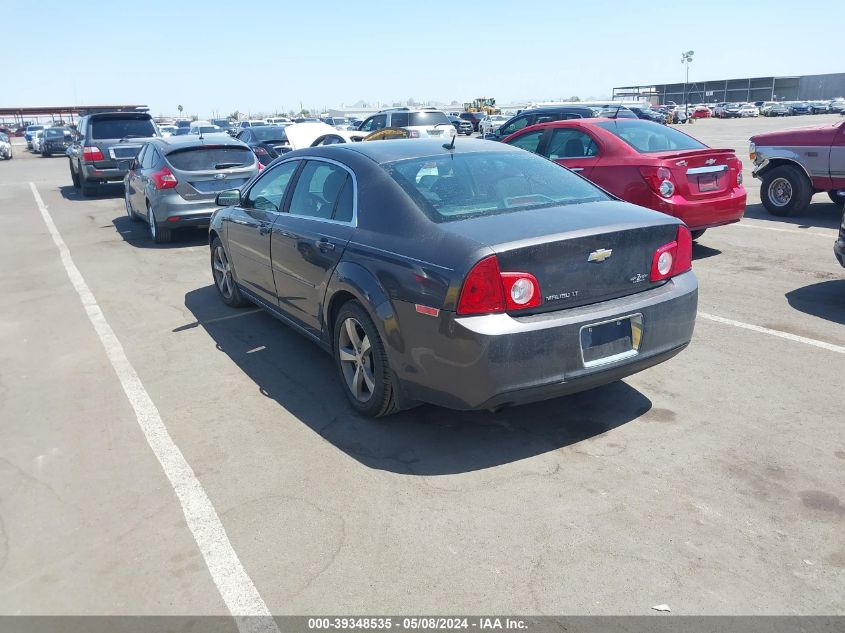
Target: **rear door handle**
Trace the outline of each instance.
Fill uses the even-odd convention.
[[[571,170],[569,171],[578,172],[583,171],[584,168],[580,167],[574,167],[569,169]]]
[[[266,222],[263,222],[259,224],[259,234],[262,235],[266,235],[270,233],[271,231],[271,224]]]
[[[336,246],[325,238],[323,238],[318,241],[317,245],[321,251],[334,251]]]

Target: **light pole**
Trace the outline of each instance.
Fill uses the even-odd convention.
[[[694,51],[690,50],[689,51],[682,53],[681,63],[686,65],[686,79],[684,85],[683,95],[684,107],[684,113],[689,116],[687,105],[687,87],[689,79],[689,63],[693,60]]]

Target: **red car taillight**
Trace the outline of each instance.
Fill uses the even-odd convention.
[[[676,189],[671,170],[665,167],[658,167],[648,166],[639,168],[642,176],[654,192],[665,198],[671,198],[674,194]]]
[[[266,168],[265,167],[260,161],[257,161],[257,173],[261,173],[262,170]]]
[[[177,183],[177,179],[169,169],[166,166],[150,175],[155,184],[155,188],[158,190],[168,189],[176,187]]]
[[[662,246],[654,252],[650,274],[650,281],[654,282],[664,280],[690,270],[692,263],[692,239],[689,229],[684,225],[679,225],[676,240]]]
[[[102,151],[97,147],[89,147],[85,146],[87,147],[83,147],[83,161],[88,162],[103,161],[104,157]]]
[[[256,156],[264,156],[269,155],[268,151],[263,147],[259,146],[255,146],[253,149]]]
[[[538,305],[542,302],[538,280],[530,273],[500,272],[497,256],[494,255],[481,260],[469,272],[464,282],[458,302],[457,311],[458,315],[498,313],[529,308]]]

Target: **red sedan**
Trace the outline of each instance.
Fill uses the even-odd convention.
[[[529,126],[504,138],[504,142],[541,155],[581,175],[623,200],[677,217],[688,225],[695,240],[701,236],[707,228],[737,222],[742,218],[746,204],[746,193],[742,183],[742,164],[732,149],[712,149],[693,138],[671,127],[637,119],[592,118],[556,121]]]

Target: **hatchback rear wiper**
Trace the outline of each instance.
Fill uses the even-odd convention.
[[[214,167],[216,169],[224,169],[233,167],[244,166],[244,163],[230,162],[223,162],[221,163],[216,163]]]
[[[131,138],[142,138],[142,136],[134,134],[130,134],[121,138],[119,142],[123,142],[124,141]]]

